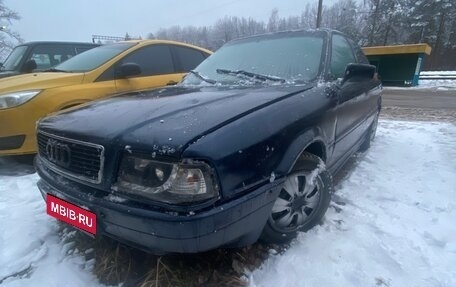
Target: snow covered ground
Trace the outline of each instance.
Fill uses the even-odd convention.
[[[440,76],[454,77],[456,75],[456,71],[421,71],[420,74],[420,76],[430,77],[433,76],[437,76],[442,77]]]
[[[420,79],[417,87],[410,87],[413,89],[419,88],[424,89],[448,90],[452,89],[456,89],[456,80],[452,79],[431,79],[433,80],[428,79],[426,80]],[[455,91],[455,95],[456,97],[456,93]]]
[[[324,224],[298,237],[284,254],[271,256],[260,268],[250,275],[251,286],[357,286],[361,287],[378,286],[424,286],[455,287],[456,281],[456,125],[441,123],[388,121],[380,121],[376,141],[368,152],[357,157],[357,164],[347,177],[337,186],[333,202],[325,218]],[[98,279],[92,274],[93,262],[88,262],[69,244],[65,245],[59,237],[57,222],[45,214],[45,205],[35,185],[37,175],[0,176],[0,286],[99,286]]]
[[[417,88],[432,89],[441,90],[456,89],[456,79],[454,79],[456,75],[456,71],[422,71],[419,76],[426,79],[420,79],[418,87],[414,87]]]
[[[326,216],[324,224],[300,236],[283,255],[272,256],[262,267],[251,275],[252,286],[363,286],[420,286],[456,287],[456,126],[448,124],[415,122],[382,121],[380,125],[375,143],[365,155],[359,157],[357,166],[348,177],[337,186],[333,204]]]
[[[420,74],[421,79],[419,81],[418,86],[410,87],[384,87],[387,89],[421,89],[442,91],[449,90],[456,90],[456,71],[422,71]],[[456,91],[455,94],[456,97]]]
[[[420,74],[420,76],[431,77],[449,77],[453,77],[456,75],[456,71],[421,71]]]
[[[22,176],[0,176],[0,286],[96,286],[98,281],[90,271],[94,262],[85,261],[84,256],[75,254],[71,244],[64,245],[58,235],[58,226],[56,221],[52,219],[46,214],[44,202],[36,186],[37,174]]]
[[[420,90],[441,91],[451,91],[455,90],[454,96],[455,95],[456,97],[456,80],[452,79],[420,79],[418,84],[417,86],[409,87],[384,86],[384,89],[397,90]]]

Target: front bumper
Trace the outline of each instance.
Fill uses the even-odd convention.
[[[36,111],[30,110],[27,103],[17,107],[6,109],[0,109],[0,156],[7,155],[17,155],[35,153],[37,149],[36,146],[35,125],[36,121],[43,115],[38,115]]]
[[[44,198],[50,194],[94,212],[97,217],[97,234],[102,234],[134,247],[157,254],[170,253],[192,253],[201,252],[221,247],[240,247],[254,243],[259,237],[281,187],[281,181],[269,183],[241,197],[219,205],[195,213],[181,214],[157,210],[152,207],[148,208],[129,201],[119,202],[109,200],[109,196],[106,192],[98,190],[76,183],[54,173],[43,165],[38,159],[36,163],[37,171],[41,177],[38,186]]]

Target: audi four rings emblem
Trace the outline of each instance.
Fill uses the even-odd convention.
[[[69,168],[71,161],[71,151],[68,145],[64,144],[52,139],[47,140],[46,149],[46,153],[48,160],[60,166]]]

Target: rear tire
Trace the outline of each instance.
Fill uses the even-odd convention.
[[[296,237],[298,231],[306,231],[320,223],[329,205],[331,196],[333,192],[333,186],[330,174],[326,169],[324,162],[318,157],[310,153],[304,152],[292,171],[288,176],[275,202],[261,236],[261,240],[271,243],[284,243]]]

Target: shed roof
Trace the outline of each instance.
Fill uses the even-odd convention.
[[[401,45],[385,46],[363,47],[362,50],[366,56],[373,55],[381,55],[404,54],[413,54],[424,53],[430,55],[432,49],[429,45],[425,43],[419,44],[413,44]]]

